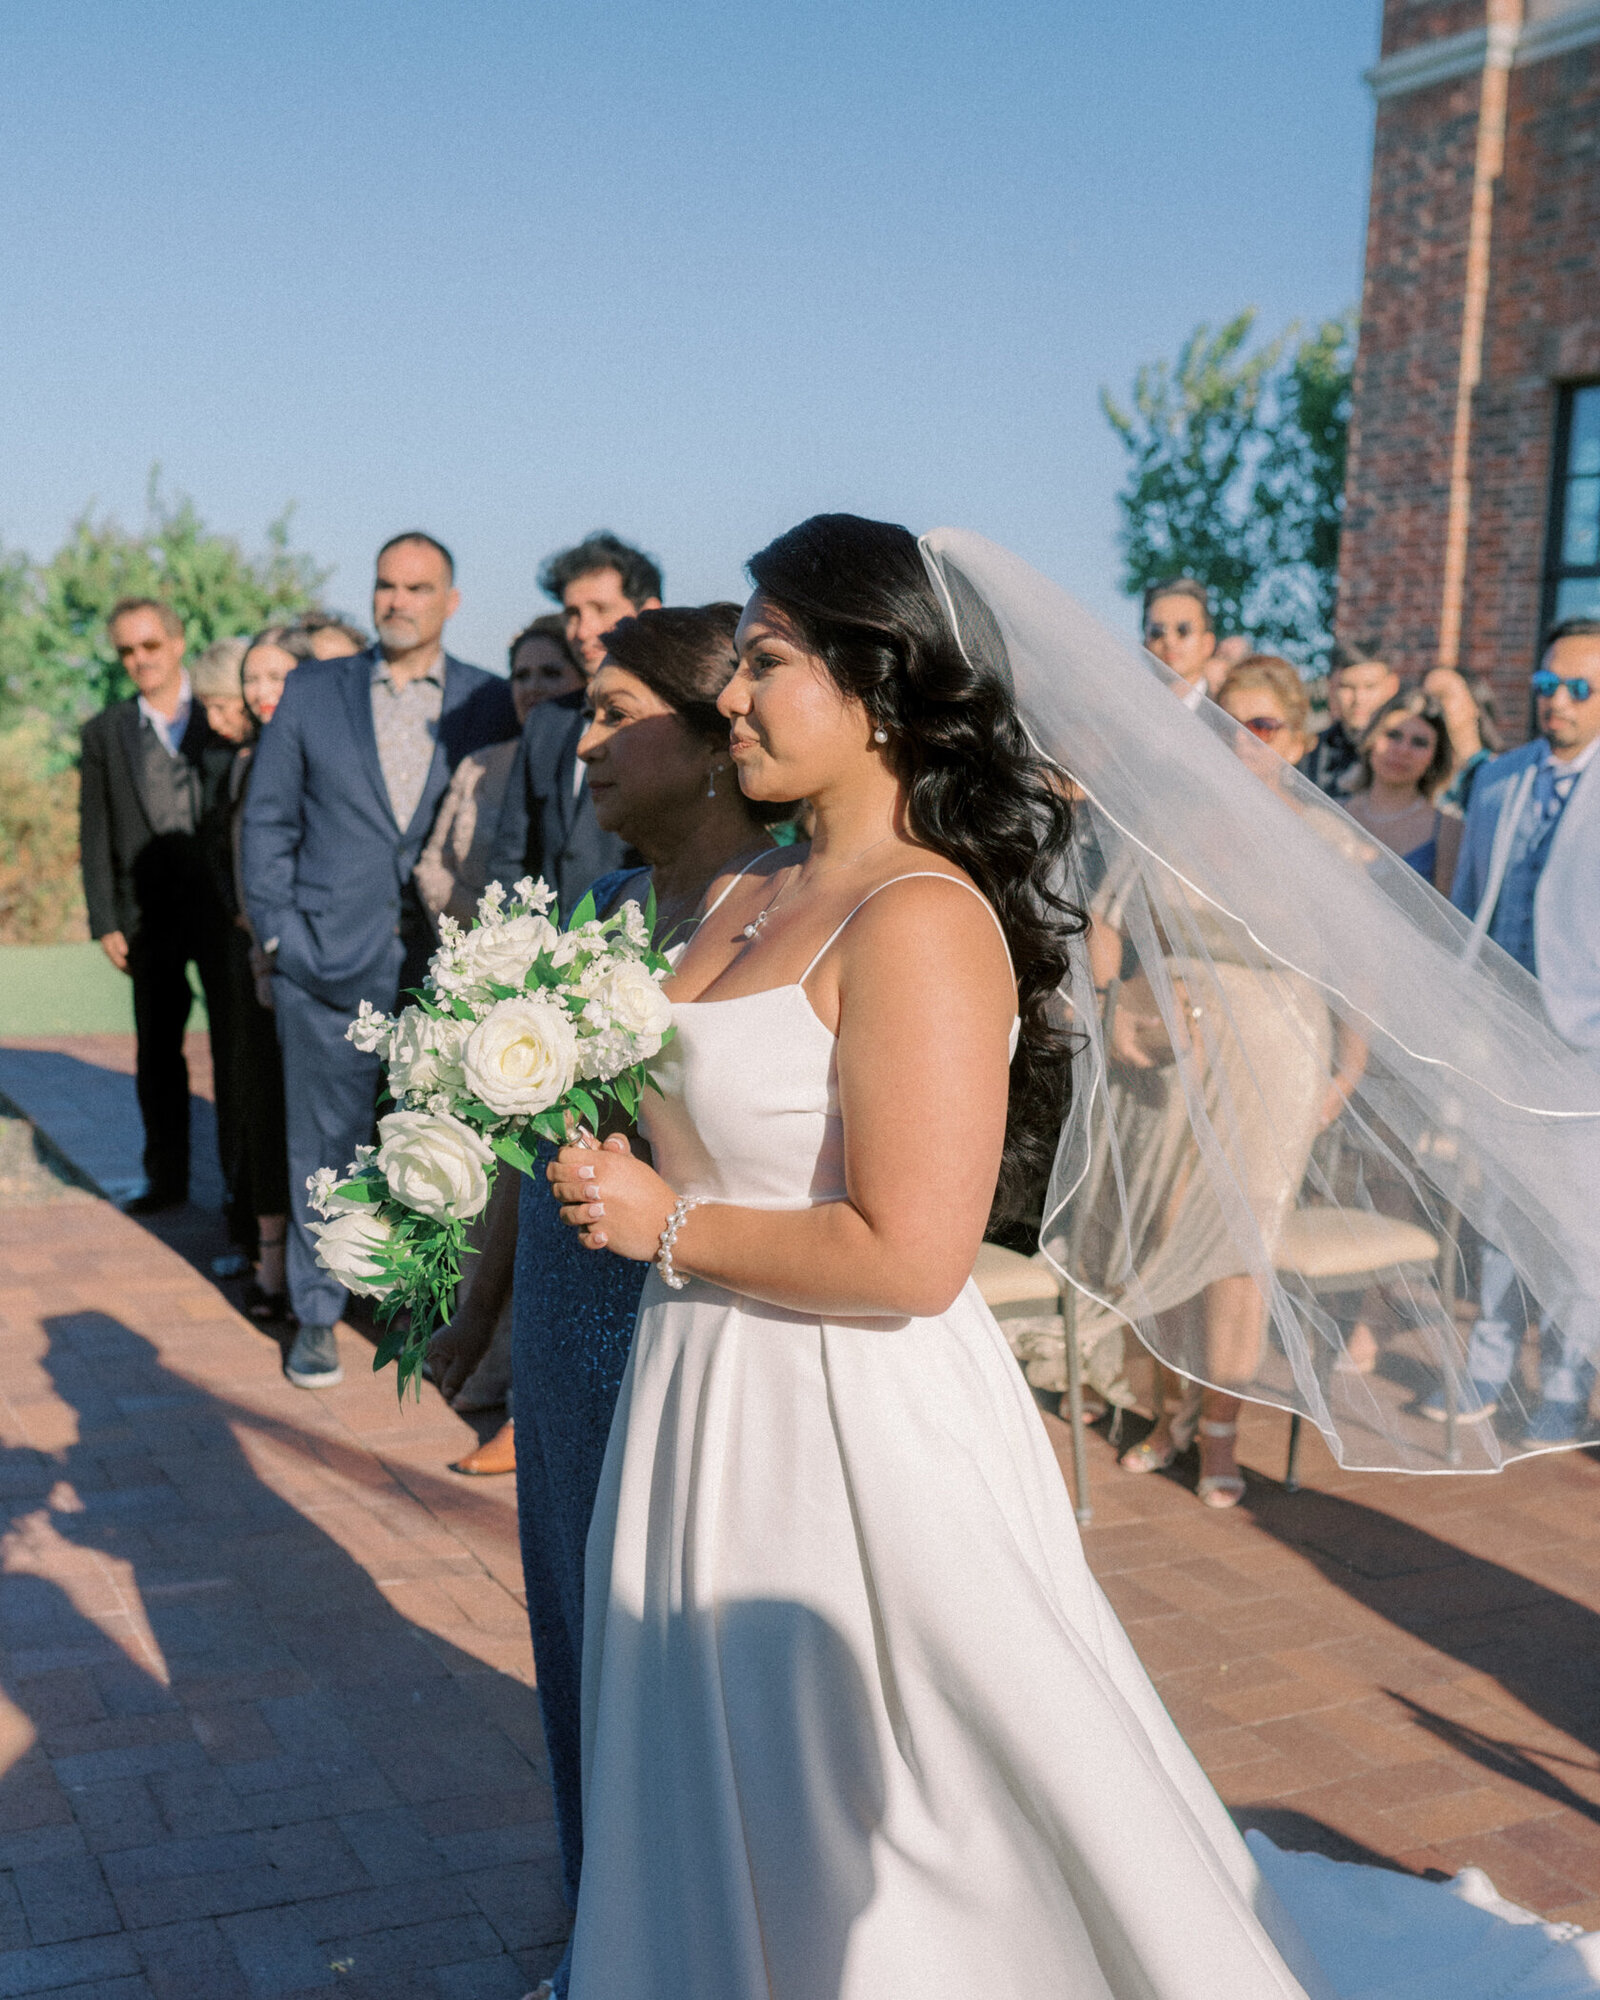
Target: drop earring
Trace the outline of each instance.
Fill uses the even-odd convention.
[[[713,765],[710,769],[706,797],[709,800],[716,798],[716,787],[717,767]]]

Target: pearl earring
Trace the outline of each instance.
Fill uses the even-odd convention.
[[[873,740],[880,745],[887,743],[889,739],[887,731],[880,726],[873,731]]]

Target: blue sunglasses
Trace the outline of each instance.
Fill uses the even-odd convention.
[[[1564,686],[1574,703],[1587,702],[1595,686],[1587,677],[1564,678],[1548,670],[1539,670],[1531,675],[1531,686],[1536,696],[1541,699],[1548,699]]]

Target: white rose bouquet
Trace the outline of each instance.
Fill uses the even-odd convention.
[[[386,1328],[374,1365],[397,1361],[400,1393],[417,1379],[431,1334],[452,1314],[467,1223],[485,1208],[500,1163],[532,1171],[536,1139],[562,1144],[576,1121],[597,1129],[609,1106],[633,1120],[651,1078],[648,1065],[674,1033],[661,983],[671,968],[653,947],[654,897],[600,920],[587,896],[563,931],[547,885],[524,878],[510,893],[491,885],[470,931],[446,917],[422,992],[392,1020],[363,1002],[347,1038],[385,1060],[390,1110],[378,1120],[378,1146],[362,1148],[342,1178],[326,1166],[308,1181],[321,1263],[349,1290],[375,1297]]]

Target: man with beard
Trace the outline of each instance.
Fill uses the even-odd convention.
[[[342,1169],[372,1133],[381,1065],[344,1038],[362,999],[389,1013],[403,991],[421,982],[435,939],[413,883],[413,871],[455,767],[466,754],[516,734],[507,682],[446,654],[441,632],[459,605],[452,556],[435,538],[415,530],[391,539],[378,553],[373,600],[376,645],[348,657],[306,660],[291,677],[258,749],[243,821],[242,874],[253,931],[272,960],[275,1009],[284,1061],[291,1202],[287,1271],[291,1307],[301,1324],[285,1370],[296,1387],[332,1387],[342,1376],[334,1333],[347,1293],[317,1261],[304,1184],[320,1166]]]

